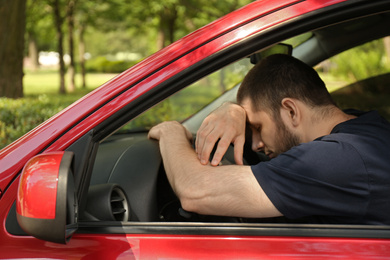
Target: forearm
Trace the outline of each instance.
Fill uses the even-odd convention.
[[[281,215],[273,206],[263,192],[253,175],[249,166],[239,166],[235,165],[214,167],[209,165],[202,165],[199,161],[196,154],[187,140],[176,136],[169,136],[161,138],[160,143],[160,147],[167,176],[172,187],[179,198],[184,209],[190,211],[210,215],[218,215],[248,217],[268,217]]]
[[[268,217],[281,215],[269,200],[256,180],[249,166],[220,166],[214,167],[209,164],[205,165],[201,164],[189,141],[190,133],[182,126],[176,122],[167,122],[156,126],[150,130],[149,137],[159,140],[161,154],[168,179],[173,189],[180,200],[184,209],[202,214],[247,217]]]
[[[218,193],[219,188],[217,186],[218,184],[214,178],[216,175],[213,173],[216,168],[209,165],[202,165],[199,160],[195,152],[192,148],[188,141],[183,138],[179,138],[169,135],[160,139],[160,150],[162,155],[165,171],[172,188],[180,200],[182,207],[186,210],[202,214],[213,214],[224,215],[217,211],[209,207],[217,197],[213,197],[214,192]]]
[[[184,136],[170,135],[166,136],[162,136],[160,140],[160,149],[163,160],[165,170],[169,181],[174,191],[179,198],[188,197],[187,193],[192,193],[191,191],[196,182],[203,180],[198,180],[202,175],[196,174],[202,166],[199,161],[196,154],[188,140]]]

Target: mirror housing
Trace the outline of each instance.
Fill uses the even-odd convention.
[[[16,206],[17,220],[22,229],[27,233],[37,238],[48,241],[65,244],[77,229],[77,214],[78,209],[72,168],[73,164],[73,152],[62,151],[60,152],[54,152],[37,155],[28,161],[23,170],[20,179],[17,196]]]

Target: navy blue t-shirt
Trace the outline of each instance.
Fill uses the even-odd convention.
[[[286,217],[292,219],[309,217],[311,223],[339,223],[362,224],[390,224],[390,124],[375,112],[361,113],[357,118],[344,122],[336,126],[330,134],[319,138],[311,142],[299,145],[269,161],[252,166],[252,170],[261,187],[277,209]]]

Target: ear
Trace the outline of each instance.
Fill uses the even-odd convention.
[[[290,98],[284,98],[281,102],[281,116],[285,123],[293,127],[297,127],[301,122],[302,118],[302,112],[298,103],[296,99]]]

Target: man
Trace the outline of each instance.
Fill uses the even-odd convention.
[[[208,116],[204,121],[197,134],[196,153],[190,145],[191,135],[183,126],[176,122],[165,122],[151,129],[149,136],[159,141],[164,164],[169,181],[180,200],[184,209],[202,214],[260,218],[284,216],[289,219],[305,219],[315,223],[390,224],[390,157],[387,150],[390,145],[390,124],[374,112],[363,113],[356,111],[352,113],[345,113],[334,104],[323,82],[312,68],[296,59],[286,55],[273,55],[259,62],[246,76],[237,94],[237,104],[225,104]],[[264,151],[272,160],[252,166],[244,166],[242,157],[246,123],[252,131],[252,149],[256,151]],[[237,165],[216,167],[232,142]],[[211,151],[218,141],[218,147],[210,163],[208,163]]]

